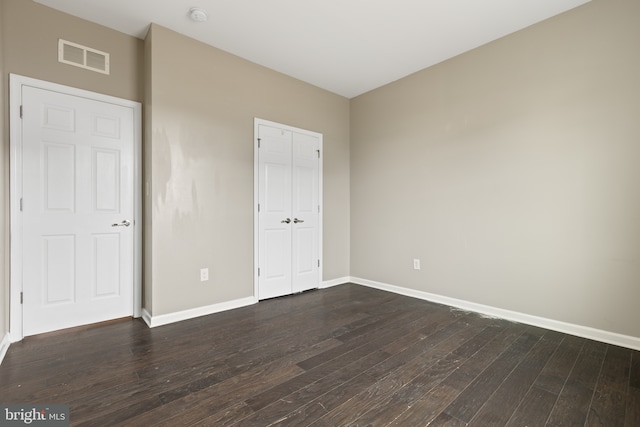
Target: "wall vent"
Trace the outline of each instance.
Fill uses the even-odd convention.
[[[58,48],[58,58],[59,62],[80,67],[89,70],[105,74],[110,74],[109,58],[110,54],[61,39],[59,39]]]

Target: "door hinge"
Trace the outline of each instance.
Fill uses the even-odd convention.
[[[320,213],[320,205],[318,205],[318,213]]]
[[[19,208],[22,213],[23,210],[23,198],[20,198],[19,204]]]
[[[319,149],[315,151],[317,151],[318,158],[320,158],[320,150]]]
[[[20,105],[19,110],[20,117],[22,120],[23,116],[23,107],[24,106]]]
[[[258,212],[260,212],[260,204],[258,204]]]
[[[320,261],[318,258],[317,263],[318,267],[320,267]]]
[[[23,292],[20,292],[20,304],[23,304]]]
[[[258,276],[260,276],[260,268],[258,268]]]
[[[261,144],[261,140],[259,137],[257,140],[258,144],[258,148],[260,148]]]

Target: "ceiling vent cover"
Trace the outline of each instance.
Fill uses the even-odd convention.
[[[58,50],[58,58],[59,62],[80,67],[85,69],[94,71],[105,74],[110,74],[109,59],[110,54],[61,39],[59,39]]]

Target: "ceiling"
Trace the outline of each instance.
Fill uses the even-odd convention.
[[[591,0],[165,0],[33,0],[39,3],[140,38],[144,38],[150,23],[155,23],[251,61],[348,98],[361,94],[585,3]],[[193,22],[187,17],[191,7],[199,7],[208,11],[208,22]]]

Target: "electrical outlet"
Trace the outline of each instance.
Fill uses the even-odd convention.
[[[208,281],[209,279],[209,269],[207,268],[204,268],[200,269],[200,280],[203,281]]]
[[[413,259],[413,266],[414,270],[420,270],[420,260],[418,259]]]

